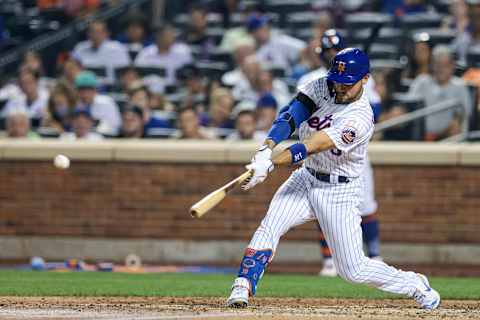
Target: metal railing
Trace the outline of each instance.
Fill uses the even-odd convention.
[[[450,109],[463,108],[458,99],[451,99],[426,107],[416,110],[376,124],[375,129],[376,133],[382,132],[397,126],[406,124],[419,119],[424,118],[430,115],[442,112]],[[469,119],[465,114],[462,120],[462,133],[458,135],[464,136],[468,133],[468,129]]]

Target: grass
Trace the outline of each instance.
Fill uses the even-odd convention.
[[[0,271],[0,296],[199,296],[224,297],[228,294],[234,275],[210,274],[132,274],[88,272],[71,272],[67,273],[22,271]],[[267,274],[262,280],[258,290],[258,297],[318,297],[333,298],[337,297],[348,298],[395,298],[400,296],[387,294],[375,289],[360,285],[352,285],[338,278],[322,278],[315,276]],[[443,299],[463,299],[480,300],[480,278],[432,278],[431,283],[441,294]]]

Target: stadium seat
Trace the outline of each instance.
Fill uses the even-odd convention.
[[[370,46],[370,47],[368,51],[369,58],[372,59],[398,59],[399,57],[399,51],[397,46],[384,44],[375,43]]]
[[[471,48],[467,53],[467,68],[480,68],[480,48]]]
[[[402,42],[404,35],[401,29],[389,27],[382,27],[376,37],[372,39],[375,43],[391,45],[398,45]],[[370,40],[370,37],[372,32],[372,28],[366,28],[353,31],[347,39],[348,43],[365,43]]]
[[[310,11],[305,11],[307,12],[301,12],[291,13],[287,14],[286,19],[286,23],[287,23],[286,27],[290,29],[292,33],[296,35],[295,31],[299,29],[303,29],[310,28],[313,22],[317,20],[318,16],[318,14],[314,12]]]
[[[105,78],[107,76],[107,72],[105,67],[99,67],[89,66],[85,66],[85,69],[94,73],[97,77],[101,78]]]
[[[442,16],[438,14],[434,13],[417,14],[406,15],[399,18],[400,26],[403,30],[408,31],[416,29],[437,28],[441,27],[442,20]]]
[[[345,24],[349,33],[352,34],[357,30],[366,29],[371,29],[380,24],[384,27],[393,27],[393,17],[390,15],[381,13],[369,12],[359,12],[357,13],[347,14],[345,18]]]
[[[206,31],[206,34],[214,39],[215,45],[219,45],[222,39],[225,32],[225,31],[226,30],[221,27],[208,27]]]
[[[404,66],[399,60],[395,59],[370,59],[370,68],[372,71],[389,69],[390,70],[397,70],[395,71],[400,72],[403,70]]]
[[[220,79],[223,74],[228,70],[228,66],[226,62],[222,62],[200,61],[195,63],[196,67],[200,70],[201,74],[207,77],[214,79]]]
[[[136,68],[141,76],[143,77],[153,75],[164,78],[166,75],[166,71],[164,68],[160,67],[144,67],[136,66]]]

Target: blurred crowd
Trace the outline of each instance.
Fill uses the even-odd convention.
[[[299,85],[325,75],[332,55],[329,50],[358,45],[370,54],[372,67],[371,79],[366,89],[378,122],[394,119],[417,109],[452,100],[456,107],[430,115],[420,121],[394,126],[375,138],[387,140],[421,140],[436,141],[460,134],[466,122],[475,129],[480,79],[477,58],[480,54],[480,0],[425,1],[421,0],[361,1],[304,1],[305,8],[297,12],[287,12],[286,28],[281,28],[283,17],[270,11],[263,1],[187,1],[187,12],[182,12],[182,1],[170,8],[166,20],[157,27],[145,13],[133,10],[123,17],[122,30],[111,34],[108,21],[94,20],[90,22],[83,41],[78,42],[67,52],[60,52],[54,57],[45,57],[32,50],[26,52],[16,74],[0,87],[0,126],[5,137],[35,139],[48,138],[96,140],[107,138],[149,138],[263,140],[279,110],[288,104]],[[434,28],[405,29],[410,17],[425,17],[438,17]],[[79,2],[78,10],[88,10],[100,2],[90,2]],[[46,64],[54,64],[58,73],[52,76],[45,73]],[[61,5],[62,1],[38,1],[39,6]],[[388,21],[382,25],[374,20],[386,16]]]

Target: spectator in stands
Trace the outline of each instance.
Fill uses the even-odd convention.
[[[56,132],[61,133],[65,131],[69,131],[71,128],[71,121],[70,116],[74,110],[77,104],[77,99],[76,92],[68,85],[63,82],[58,82],[52,90],[48,102],[48,106],[46,113],[42,122],[42,126],[54,129]]]
[[[234,84],[232,88],[232,93],[236,101],[247,100],[256,101],[258,97],[257,96],[257,92],[259,80],[259,76],[261,71],[260,63],[255,55],[251,55],[244,58],[240,68],[242,75],[237,80]]]
[[[118,88],[119,92],[126,93],[129,89],[134,84],[142,81],[137,69],[133,66],[129,66],[120,70],[120,74],[118,84]]]
[[[291,96],[288,87],[285,82],[279,79],[274,79],[271,72],[267,70],[261,70],[258,77],[258,84],[257,97],[261,97],[263,94],[270,93],[274,96],[278,103],[278,104],[283,106],[289,104],[287,103],[291,100]]]
[[[234,129],[234,124],[231,118],[231,113],[233,109],[234,101],[232,96],[229,90],[225,88],[217,88],[212,91],[210,98],[210,103],[209,107],[208,112],[201,115],[200,120],[200,125],[207,127],[211,127],[219,129]],[[220,134],[220,136],[225,136],[224,134]]]
[[[320,11],[317,18],[312,24],[311,31],[312,29],[312,39],[316,39],[320,40],[324,33],[329,29],[335,28],[334,27],[334,22],[332,18],[332,15],[327,11]]]
[[[379,94],[382,112],[379,116],[378,122],[386,121],[395,118],[404,114],[408,111],[403,105],[395,103],[393,98],[393,94],[396,88],[397,83],[394,81],[393,77],[396,72],[388,71],[380,72],[372,72],[371,76],[374,80],[375,85],[375,89]],[[374,135],[374,139],[380,138],[383,140],[404,140],[408,139],[410,135],[409,130],[409,125],[400,125],[387,130],[378,135]]]
[[[7,115],[6,122],[6,129],[7,137],[12,138],[23,138],[34,139],[38,139],[41,137],[36,133],[31,130],[31,124],[29,116],[26,112],[22,111],[12,111]]]
[[[166,76],[164,80],[165,85],[173,85],[177,84],[176,73],[184,65],[192,63],[192,56],[190,48],[186,44],[175,41],[175,29],[170,25],[166,24],[157,30],[156,35],[156,43],[145,48],[138,54],[135,61],[135,65],[139,67],[150,67],[163,68],[166,72]]]
[[[424,0],[383,0],[383,11],[391,14],[397,16],[401,16],[411,14],[415,14],[427,12],[429,8],[426,4]]]
[[[62,76],[60,79],[60,81],[64,82],[73,88],[75,88],[75,80],[76,78],[83,70],[82,66],[79,60],[78,60],[72,56],[70,56],[64,63],[62,69]]]
[[[442,28],[448,30],[455,30],[457,34],[461,34],[465,32],[470,23],[469,20],[467,3],[466,5],[465,0],[454,0],[450,2],[449,14],[444,17],[442,24]]]
[[[135,106],[130,106],[123,109],[122,114],[122,124],[119,136],[121,138],[144,138],[145,136],[144,120],[144,116],[142,108]]]
[[[257,129],[263,132],[267,132],[271,127],[275,119],[276,119],[277,113],[278,104],[274,96],[270,93],[266,93],[259,98],[256,105],[256,109]]]
[[[208,11],[206,7],[199,4],[193,4],[190,9],[190,13],[189,22],[187,28],[181,38],[185,43],[189,45],[191,49],[195,52],[196,57],[202,60],[209,60],[210,56],[215,49],[215,39],[207,34],[207,27],[208,23],[207,18]]]
[[[431,52],[432,54],[430,35],[426,32],[420,32],[413,35],[413,51],[410,56],[408,60],[408,65],[406,71],[405,77],[409,79],[413,79],[422,74],[427,74],[431,73]]]
[[[64,8],[66,14],[73,17],[83,17],[94,14],[97,11],[101,4],[101,0],[63,0]]]
[[[254,140],[258,142],[263,142],[267,136],[266,132],[258,131],[256,128],[256,121],[255,112],[252,110],[241,110],[235,118],[235,131],[228,135],[226,139],[231,141],[244,140]]]
[[[468,62],[467,59],[467,54],[471,49],[480,50],[480,1],[474,0],[465,0],[468,5],[468,10],[470,26],[464,30],[466,31],[458,34],[452,44],[453,49],[456,54],[458,59],[458,63],[463,66],[466,66]]]
[[[191,107],[186,107],[179,110],[178,115],[178,126],[179,132],[176,138],[183,139],[211,139],[215,137],[211,132],[200,126],[200,123],[198,115],[195,109]]]
[[[242,9],[244,6],[241,0],[214,0],[211,5],[211,9],[218,13],[222,15],[223,27],[228,28],[232,27],[232,16],[237,13],[240,14]]]
[[[145,47],[151,44],[152,42],[148,35],[148,24],[146,19],[144,15],[139,12],[134,11],[127,14],[124,21],[125,29],[124,33],[118,37],[118,41],[125,45],[128,51],[131,60],[134,61],[139,52]]]
[[[208,91],[207,84],[205,80],[202,76],[200,70],[194,64],[190,64],[182,67],[178,72],[178,77],[181,83],[184,90],[180,90],[180,98],[182,105],[187,106],[194,106],[197,110],[201,109],[201,110],[205,109],[207,103]]]
[[[39,74],[25,67],[20,68],[18,80],[18,85],[21,90],[21,94],[10,99],[5,106],[2,113],[4,116],[13,111],[22,111],[28,114],[32,122],[32,127],[38,127],[47,107],[49,95],[47,90],[39,86]]]
[[[127,66],[131,61],[126,47],[118,41],[109,40],[109,32],[106,23],[97,19],[91,23],[88,30],[88,38],[89,40],[78,43],[73,50],[73,56],[78,59],[84,68],[106,68],[106,80],[109,84],[113,83],[115,78],[114,69]]]
[[[314,61],[319,66],[300,78],[297,85],[300,86],[305,84],[316,79],[326,76],[327,72],[327,68],[330,66],[330,62],[339,51],[346,47],[343,38],[340,34],[336,29],[328,29],[322,34],[320,39],[317,43],[313,43],[313,45],[319,44],[313,49],[313,53],[318,57],[319,61]]]
[[[413,96],[423,98],[426,107],[450,100],[456,100],[458,104],[459,108],[455,109],[449,109],[445,111],[427,116],[425,120],[425,128],[426,134],[425,139],[429,141],[439,140],[453,135],[458,134],[462,131],[462,121],[470,116],[472,109],[472,100],[469,92],[464,82],[454,75],[455,64],[453,58],[453,54],[449,47],[442,45],[438,45],[433,50],[432,56],[433,60],[433,75],[420,75],[415,79],[410,88],[409,93]]]
[[[316,38],[312,38],[308,43],[307,47],[301,51],[299,61],[293,68],[291,76],[290,76],[293,80],[298,81],[304,76],[309,73],[313,71],[323,67],[323,64],[318,53],[320,46],[320,40]],[[303,79],[302,82],[306,82]]]
[[[268,15],[252,14],[247,18],[246,25],[249,32],[255,39],[257,46],[257,55],[260,61],[266,64],[268,68],[283,69],[288,75],[291,71],[291,66],[295,65],[298,61],[301,50],[307,46],[303,41],[279,32],[276,30],[271,30]]]
[[[93,117],[91,112],[87,109],[82,108],[78,108],[71,114],[72,122],[72,128],[73,132],[65,132],[60,135],[60,139],[70,141],[81,140],[98,141],[103,139],[103,136],[93,131],[95,120]]]
[[[166,118],[162,118],[154,114],[151,109],[151,103],[152,95],[148,89],[144,84],[140,82],[136,82],[131,85],[128,91],[128,105],[137,107],[141,109],[144,123],[145,130],[147,133],[149,129],[164,128],[170,128],[172,127]]]
[[[162,93],[153,91],[150,90],[150,108],[153,112],[157,111],[166,112],[174,112],[176,108],[174,104],[167,100],[165,96]]]
[[[232,87],[241,82],[247,81],[242,71],[241,67],[244,62],[245,58],[249,56],[254,55],[255,51],[255,43],[252,37],[245,40],[239,41],[233,51],[233,56],[235,65],[235,69],[227,72],[222,76],[221,83],[229,87]]]
[[[28,50],[25,54],[22,61],[21,65],[26,67],[31,70],[35,72],[40,76],[44,76],[45,72],[44,71],[43,64],[41,58],[38,53],[32,50]]]
[[[93,118],[99,121],[97,131],[106,135],[116,135],[121,124],[121,119],[118,107],[114,100],[110,96],[98,94],[96,89],[98,84],[95,75],[91,72],[87,71],[83,71],[75,78],[75,85],[78,91],[79,101],[78,107],[84,110],[88,110],[91,114]]]
[[[236,27],[230,27],[230,29],[226,30],[223,36],[219,47],[221,51],[226,52],[232,52],[240,43],[253,42],[255,41],[251,34],[248,31],[246,27],[246,18],[253,12],[254,8],[249,7],[244,9],[240,15],[242,24]]]

